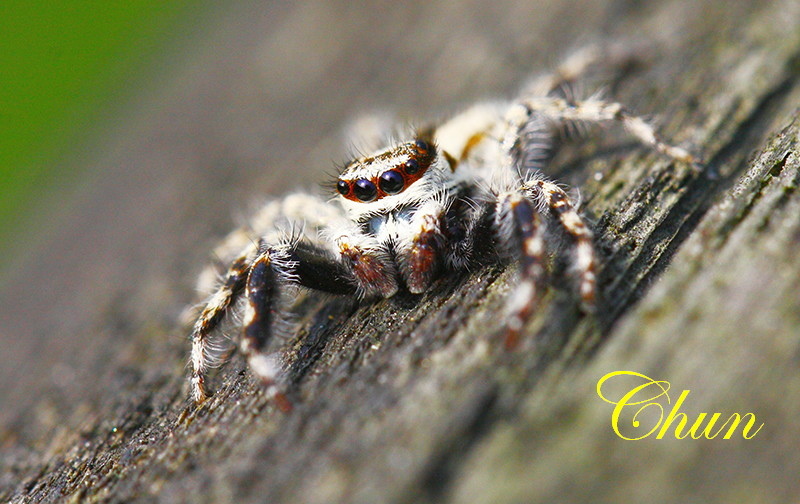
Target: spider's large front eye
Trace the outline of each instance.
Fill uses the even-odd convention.
[[[343,196],[347,196],[347,195],[350,191],[350,185],[347,181],[340,180],[337,184],[337,191]]]
[[[401,192],[405,184],[403,176],[397,170],[389,170],[381,174],[378,184],[381,190],[388,194],[395,194]]]
[[[363,202],[367,202],[371,201],[375,199],[377,195],[377,189],[374,183],[369,180],[365,179],[357,179],[354,185],[354,191],[355,195],[359,200]]]

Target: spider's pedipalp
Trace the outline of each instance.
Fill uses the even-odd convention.
[[[443,218],[446,208],[442,201],[437,199],[432,199],[421,206],[408,223],[402,225],[402,229],[398,230],[397,260],[401,274],[410,292],[418,294],[427,291],[436,276],[441,265],[441,256],[442,248],[445,243],[441,227]]]
[[[335,242],[343,262],[350,272],[355,282],[359,297],[390,297],[396,293],[399,287],[396,276],[396,268],[388,251],[375,240],[358,233],[352,234],[342,234],[338,236]]]

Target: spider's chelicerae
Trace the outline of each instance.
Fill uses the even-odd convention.
[[[191,361],[191,394],[196,403],[207,399],[206,370],[222,362],[228,341],[218,334],[219,325],[230,312],[243,305],[239,347],[253,373],[280,399],[276,384],[280,367],[264,350],[281,316],[288,287],[295,285],[335,294],[362,298],[391,297],[401,289],[422,294],[445,272],[461,272],[492,261],[518,261],[521,278],[509,298],[504,330],[509,340],[514,339],[531,313],[546,272],[549,228],[568,238],[569,270],[583,306],[594,306],[596,262],[591,232],[563,188],[540,175],[566,131],[576,124],[616,122],[640,142],[675,160],[693,164],[695,160],[686,150],[663,143],[648,122],[627,112],[622,105],[595,98],[576,100],[564,91],[582,63],[564,65],[556,76],[543,77],[516,101],[481,103],[436,126],[413,131],[407,139],[373,151],[346,164],[335,182],[334,200],[297,192],[263,206],[248,225],[249,232],[239,230],[230,235],[217,254],[231,263],[193,327]]]

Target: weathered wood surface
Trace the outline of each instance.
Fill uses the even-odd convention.
[[[295,7],[256,7],[244,3],[208,19],[188,53],[176,51],[167,82],[142,100],[86,161],[94,175],[52,231],[27,253],[3,288],[0,500],[16,502],[81,501],[274,502],[788,502],[800,496],[800,254],[799,134],[800,10],[795,2],[568,2],[460,3],[425,6],[375,3],[362,8],[310,3]],[[653,48],[643,66],[623,73],[613,84],[613,96],[640,113],[656,114],[664,136],[698,151],[709,163],[704,175],[618,142],[588,148],[553,169],[561,180],[581,187],[585,214],[593,219],[604,266],[600,278],[602,301],[596,317],[580,316],[567,289],[556,288],[545,298],[516,352],[505,352],[494,334],[514,270],[491,268],[440,282],[435,291],[420,297],[404,296],[360,307],[350,301],[309,296],[299,301],[299,334],[290,341],[292,413],[280,414],[261,394],[236,358],[214,379],[218,394],[199,411],[187,401],[185,328],[177,321],[214,241],[233,224],[228,215],[262,192],[275,195],[312,179],[346,154],[337,136],[344,122],[366,108],[389,107],[409,118],[429,118],[484,96],[510,93],[532,72],[546,71],[575,46],[598,39],[635,41]],[[595,392],[596,381],[610,371],[630,369],[672,383],[674,393],[691,388],[685,412],[755,413],[764,426],[754,439],[623,441],[611,431],[611,408]]]

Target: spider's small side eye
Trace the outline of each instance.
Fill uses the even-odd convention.
[[[419,172],[420,168],[419,162],[415,159],[411,158],[403,165],[405,172],[410,175],[413,175]]]
[[[378,184],[382,191],[388,194],[397,194],[403,190],[405,183],[404,179],[401,173],[395,170],[389,170],[381,174]]]
[[[420,154],[427,154],[430,150],[430,146],[426,141],[419,139],[418,139],[414,142],[415,148]]]
[[[337,190],[342,196],[346,196],[349,194],[350,190],[350,185],[347,181],[339,180],[337,184]]]
[[[377,189],[375,185],[372,181],[365,179],[357,179],[354,185],[354,191],[355,195],[359,200],[363,202],[367,202],[371,201],[375,199],[377,195]]]

